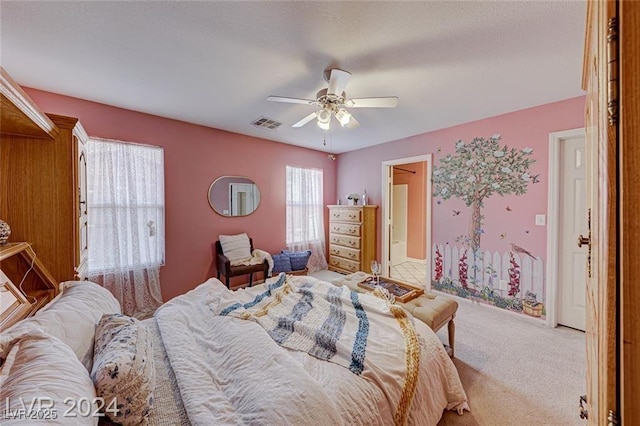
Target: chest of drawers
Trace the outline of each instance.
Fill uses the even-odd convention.
[[[372,205],[362,206],[329,205],[329,269],[340,273],[351,273],[359,271],[370,272],[370,262],[376,258],[376,212],[377,206]]]

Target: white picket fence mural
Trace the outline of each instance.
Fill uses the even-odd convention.
[[[497,252],[483,251],[478,254],[475,259],[472,250],[450,245],[435,244],[432,249],[432,277],[436,277],[436,269],[437,251],[440,251],[442,262],[442,279],[448,278],[457,285],[460,285],[460,272],[459,263],[466,251],[467,277],[468,286],[479,290],[486,286],[494,290],[502,297],[508,297],[510,275],[509,277],[510,255],[513,255],[514,259],[519,266],[520,278],[520,290],[517,297],[524,297],[527,291],[537,294],[537,301],[545,302],[543,261],[539,258],[534,259],[529,256],[511,252],[501,254]]]

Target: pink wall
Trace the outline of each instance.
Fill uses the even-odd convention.
[[[533,148],[533,157],[537,161],[530,167],[531,174],[540,174],[540,183],[529,185],[527,193],[520,196],[509,195],[504,197],[496,195],[486,200],[482,212],[485,217],[481,246],[482,250],[504,253],[509,251],[511,242],[528,249],[533,255],[546,261],[547,227],[534,225],[535,214],[547,214],[549,133],[564,130],[583,127],[585,98],[577,97],[435,131],[343,154],[338,157],[338,194],[343,194],[366,186],[371,204],[381,204],[381,165],[382,161],[433,153],[434,166],[440,165],[440,160],[444,155],[455,152],[454,147],[458,140],[468,142],[475,137],[490,137],[496,133],[503,135],[500,144],[521,149],[527,147]],[[471,213],[461,200],[446,200],[432,199],[433,215],[431,220],[433,243],[454,244],[457,236],[467,233]],[[378,258],[381,254],[381,224],[378,228]],[[378,219],[380,224],[382,209],[378,209]],[[461,211],[457,216],[454,211]]]
[[[24,89],[43,111],[78,118],[90,136],[155,145],[164,148],[165,172],[166,264],[161,270],[162,293],[165,300],[188,291],[215,274],[210,245],[219,235],[246,232],[253,238],[254,246],[274,253],[285,247],[285,168],[287,164],[323,169],[325,204],[334,204],[336,199],[336,162],[327,159],[326,153],[186,123],[32,89]],[[248,177],[258,184],[261,194],[261,204],[254,214],[244,217],[227,218],[216,214],[209,205],[207,195],[211,182],[222,175],[239,175]]]
[[[415,171],[411,173],[400,171],[394,168],[394,184],[408,184],[408,189],[407,235],[407,256],[416,259],[425,259],[426,253],[426,202],[425,198],[426,184],[426,162],[419,162],[399,165],[402,169]]]
[[[215,274],[210,245],[219,235],[246,232],[253,237],[255,246],[271,252],[279,251],[285,244],[285,165],[290,164],[324,169],[325,204],[335,204],[336,195],[367,189],[368,203],[381,205],[381,161],[433,153],[435,167],[444,155],[454,152],[454,145],[458,140],[469,141],[474,137],[488,137],[496,133],[502,134],[501,144],[518,148],[531,147],[536,161],[531,168],[532,174],[539,174],[541,182],[530,186],[523,196],[495,196],[486,200],[482,213],[485,217],[482,249],[503,253],[508,251],[510,241],[518,244],[544,260],[546,256],[546,227],[534,226],[535,214],[547,214],[548,133],[584,126],[584,96],[489,118],[427,133],[339,155],[336,162],[328,160],[325,153],[126,110],[46,92],[25,88],[27,92],[44,112],[78,117],[90,136],[163,146],[165,155],[166,264],[161,271],[162,292],[165,299],[184,293]],[[221,175],[244,175],[255,181],[260,187],[262,201],[257,211],[248,217],[227,218],[217,215],[209,206],[207,192],[212,181]],[[460,200],[432,199],[432,239],[434,243],[454,243],[455,237],[467,233],[470,211]],[[381,209],[378,209],[378,258],[381,254]]]

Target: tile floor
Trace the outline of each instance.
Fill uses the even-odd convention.
[[[391,278],[393,278],[410,283],[425,286],[426,284],[426,265],[427,264],[413,261],[407,261],[400,264],[392,266],[391,271]]]

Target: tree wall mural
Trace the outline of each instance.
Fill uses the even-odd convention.
[[[531,156],[533,149],[526,147],[522,149],[510,148],[506,145],[500,145],[501,135],[494,135],[489,138],[474,138],[469,144],[459,140],[455,146],[455,155],[448,154],[440,160],[440,165],[435,167],[433,171],[432,181],[434,185],[434,196],[447,200],[452,197],[461,199],[472,211],[467,237],[467,242],[474,253],[479,250],[483,228],[483,217],[481,211],[485,200],[495,194],[502,195],[510,194],[521,195],[527,192],[527,187],[535,178],[529,174],[529,168],[535,161]]]
[[[434,196],[443,200],[460,199],[470,210],[470,217],[466,235],[457,236],[455,240],[463,246],[435,244],[433,249],[434,261],[433,288],[476,300],[482,300],[495,306],[538,317],[544,316],[544,304],[537,299],[543,296],[543,261],[515,243],[510,243],[511,250],[503,254],[481,249],[481,239],[485,231],[483,209],[486,199],[496,195],[524,195],[530,184],[539,182],[538,175],[530,174],[530,168],[535,161],[532,147],[514,148],[500,143],[500,134],[487,138],[477,137],[467,143],[461,140],[456,143],[454,153],[445,155],[434,169],[432,177]],[[453,210],[454,216],[458,216],[461,211]],[[500,239],[506,238],[506,233],[500,233]],[[500,230],[492,229],[494,235]],[[507,205],[506,211],[513,210]]]

